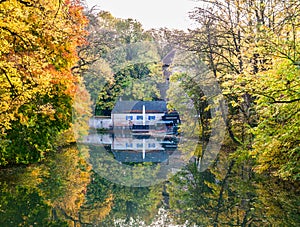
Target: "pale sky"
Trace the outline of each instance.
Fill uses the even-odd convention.
[[[192,25],[196,22],[194,22],[188,18],[188,12],[193,10],[194,7],[199,5],[199,1],[198,3],[193,0],[86,0],[87,4],[89,8],[95,5],[99,6],[98,9],[108,11],[114,16],[118,18],[123,18],[125,19],[130,18],[135,19],[142,23],[144,29],[166,27],[170,29],[184,29],[196,27]]]

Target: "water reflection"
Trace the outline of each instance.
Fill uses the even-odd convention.
[[[103,177],[115,183],[131,187],[146,187],[161,183],[169,178],[173,174],[181,169],[192,156],[192,152],[183,152],[183,149],[179,149],[180,145],[180,137],[178,134],[166,133],[134,133],[130,130],[119,130],[112,133],[104,134],[95,132],[87,136],[83,139],[82,144],[89,147],[90,155],[89,161],[93,167],[94,171],[98,173]]]
[[[84,138],[84,144],[100,145],[104,145],[106,149],[110,151],[114,156],[115,160],[124,164],[133,163],[167,163],[169,159],[169,156],[173,154],[173,151],[177,149],[179,141],[179,137],[174,135],[152,136],[145,134],[132,134],[128,131],[121,131],[118,133],[99,133],[92,134]]]
[[[264,176],[254,174],[250,163],[240,163],[235,160],[228,159],[228,154],[221,152],[214,167],[200,173],[197,169],[197,166],[193,163],[187,166],[185,170],[175,176],[168,184],[168,191],[170,198],[170,213],[177,223],[185,224],[188,219],[189,225],[204,226],[299,226],[300,222],[300,213],[299,206],[300,204],[299,183],[293,184]]]
[[[200,173],[195,162],[191,162],[183,169],[168,181],[151,187],[127,187],[112,182],[104,178],[85,161],[92,158],[93,151],[86,149],[85,154],[74,147],[69,147],[48,158],[46,162],[38,165],[34,165],[4,169],[0,171],[0,226],[108,226],[193,226],[300,226],[300,214],[299,210],[300,200],[299,183],[293,184],[264,176],[253,174],[250,163],[242,163],[229,159],[226,152],[220,152],[218,158],[212,167]],[[144,140],[153,144],[153,141],[145,138],[132,138],[132,142],[137,145]],[[114,140],[111,136],[103,135],[103,142]],[[158,148],[164,147],[162,143],[154,145]],[[111,157],[114,161],[117,157],[111,152]]]
[[[74,147],[70,147],[60,151],[56,154],[48,159],[45,163],[40,164],[1,170],[0,181],[1,188],[0,209],[0,226],[72,226],[75,221],[79,219],[79,210],[85,199],[85,193],[90,180],[90,167],[85,161],[87,153],[81,153]]]

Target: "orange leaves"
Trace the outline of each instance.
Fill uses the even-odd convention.
[[[46,0],[32,1],[30,5],[24,4],[18,0],[11,0],[9,1],[0,1],[0,133],[1,131],[0,141],[10,137],[20,137],[20,132],[13,128],[17,126],[25,128],[23,134],[32,142],[32,147],[41,147],[47,151],[50,142],[39,140],[35,134],[44,126],[46,140],[55,134],[69,126],[71,121],[72,103],[76,92],[76,88],[79,78],[73,75],[71,69],[78,62],[77,47],[85,42],[85,37],[86,33],[84,29],[87,21],[82,12],[82,8],[77,0],[72,1],[62,0],[54,0],[50,1]],[[0,155],[5,148],[0,147]],[[30,105],[31,111],[25,112]],[[44,146],[38,146],[42,143],[47,144]],[[29,124],[29,121],[31,129],[26,128]],[[25,155],[27,158],[31,155]]]
[[[78,59],[76,50],[77,46],[83,44],[85,32],[84,27],[87,22],[86,18],[82,15],[82,8],[79,4],[79,1],[63,1],[59,0],[49,1],[40,1],[33,3],[32,8],[15,0],[0,2],[0,70],[1,68],[0,77],[0,101],[7,100],[7,104],[0,104],[1,108],[1,112],[10,112],[14,109],[17,110],[20,105],[27,102],[38,93],[43,95],[52,84],[62,84],[66,89],[66,93],[70,94],[75,91],[74,84],[77,80],[71,73],[71,67],[75,65]],[[19,97],[11,97],[15,95]]]

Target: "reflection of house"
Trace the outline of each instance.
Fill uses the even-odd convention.
[[[115,137],[112,145],[111,149],[116,159],[121,162],[156,162],[154,163],[162,162],[167,160],[169,155],[161,145],[155,138],[149,138],[139,139],[134,137],[130,138]]]
[[[113,141],[113,139],[111,135],[109,134],[91,134],[89,135],[84,137],[82,142],[86,144],[103,145],[111,145]]]
[[[164,151],[158,151],[146,153],[144,153],[133,151],[129,151],[115,150],[117,151],[112,151],[116,160],[123,163],[140,163],[145,162],[158,163],[167,162],[169,158],[169,154]]]
[[[111,116],[114,129],[115,128],[121,127],[125,128],[130,126],[130,124],[137,125],[154,125],[157,121],[162,119],[163,115],[167,112],[167,105],[165,101],[118,101],[112,111]]]
[[[145,150],[146,152],[156,150],[164,150],[164,149],[159,142],[159,141],[152,137],[146,139],[142,139],[132,138],[134,137],[129,138],[115,137],[112,144],[112,150],[130,150],[141,151]]]
[[[173,136],[164,138],[157,138],[150,136],[149,137],[145,136],[131,136],[131,137],[116,135],[113,139],[111,147],[111,150],[114,155],[115,159],[123,163],[137,163],[148,162],[157,163],[168,162],[169,158],[173,151],[177,149],[178,143],[179,142],[176,137]]]
[[[117,161],[124,163],[137,163],[150,162],[155,163],[168,162],[169,158],[177,148],[179,141],[175,136],[158,137],[148,136],[136,136],[131,134],[127,134],[128,132],[124,134],[93,134],[86,136],[82,142],[86,144],[96,145],[103,145],[110,149],[114,156]]]

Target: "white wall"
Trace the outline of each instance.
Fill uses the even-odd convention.
[[[96,117],[92,117],[89,122],[89,126],[92,128],[101,129],[110,129],[108,128],[112,127],[112,122],[111,118],[106,118]]]
[[[124,127],[128,127],[129,125],[129,120],[126,120],[126,116],[133,116],[133,118],[132,123],[136,125],[142,125],[143,123],[143,121],[141,120],[137,120],[136,116],[142,116],[142,114],[112,114],[112,119],[114,128],[115,127],[119,127],[123,126]],[[164,114],[162,113],[153,113],[155,114],[150,113],[146,113],[146,124],[149,125],[155,125],[156,121],[161,120],[161,119]],[[148,120],[148,116],[155,116],[155,120]]]
[[[144,139],[124,138],[117,138],[117,137],[113,140],[112,145],[112,149],[117,150],[134,150],[138,151],[138,150],[142,151],[144,148],[146,151],[157,150],[165,150],[157,140],[152,138],[148,139]]]
[[[89,144],[95,144],[95,145],[99,144],[103,144],[108,145],[112,144],[112,139],[110,135],[111,134],[91,134],[87,136],[86,135],[83,139],[83,142]]]

